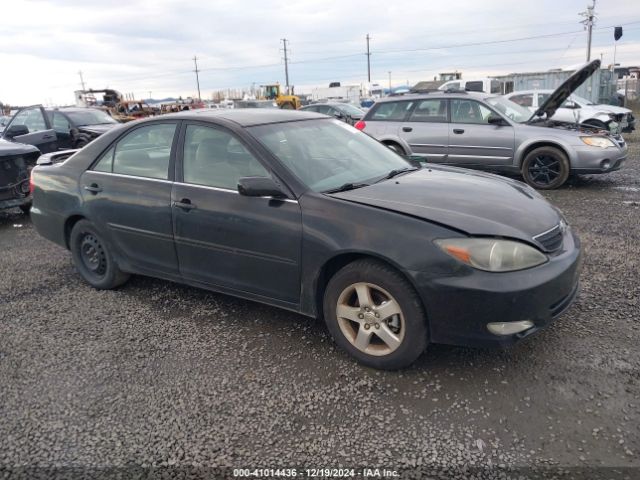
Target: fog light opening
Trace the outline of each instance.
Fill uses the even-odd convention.
[[[611,161],[608,159],[601,161],[601,168],[604,170],[608,170],[611,166]]]
[[[487,324],[487,328],[492,334],[496,335],[505,336],[520,333],[533,327],[534,326],[533,322],[528,320],[523,321],[509,322],[493,322]]]

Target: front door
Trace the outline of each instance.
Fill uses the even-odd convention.
[[[513,165],[515,134],[512,125],[501,125],[489,124],[488,120],[491,115],[499,115],[484,104],[467,98],[456,98],[450,100],[451,116],[451,122],[449,126],[449,146],[447,163],[459,165],[479,166],[483,167]]]
[[[11,119],[3,132],[3,137],[7,139],[11,139],[17,142],[36,146],[43,153],[48,153],[57,150],[57,138],[51,123],[42,106],[34,106],[21,109]]]
[[[271,174],[252,149],[228,130],[197,124],[190,124],[185,127],[182,153],[179,157],[177,176],[181,181],[175,183],[172,194],[174,233],[181,274],[184,278],[267,298],[292,305],[299,304],[300,288],[301,216],[300,207],[296,200],[241,196],[238,192],[237,185],[240,178],[250,176],[270,176]]]
[[[407,121],[400,123],[399,136],[409,145],[413,154],[419,156],[424,157],[426,161],[438,163],[444,162],[447,156],[449,131],[447,107],[448,103],[446,99],[425,99],[417,102]]]
[[[52,117],[53,128],[56,134],[58,141],[58,149],[70,149],[74,148],[72,143],[71,132],[71,126],[69,121],[67,117],[62,113],[58,111],[53,111],[55,112],[51,112]]]
[[[174,170],[170,167],[174,153],[174,135],[177,129],[177,122],[165,122],[141,126],[128,132],[105,152],[92,168],[82,174],[80,187],[89,220],[96,224],[126,263],[138,271],[158,276],[178,274],[178,264],[174,246],[171,210],[172,177],[168,174]]]

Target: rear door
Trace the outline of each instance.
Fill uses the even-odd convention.
[[[18,142],[35,146],[43,153],[48,153],[57,150],[57,138],[51,123],[42,106],[33,106],[24,108],[18,111],[10,121],[3,132],[3,137]],[[11,131],[12,127],[19,128],[27,133],[17,135],[13,135]]]
[[[171,210],[172,168],[175,156],[176,121],[165,121],[151,124],[143,124],[129,131],[103,153],[96,163],[81,175],[80,188],[88,218],[106,235],[108,240],[123,257],[127,264],[131,264],[136,271],[159,276],[166,274],[173,276],[178,275],[178,264],[173,241]]]
[[[399,134],[400,138],[410,147],[412,154],[424,157],[429,162],[441,163],[446,160],[448,149],[449,126],[448,121],[448,100],[443,98],[417,100],[415,106],[411,112],[407,121],[400,123]]]
[[[452,98],[450,101],[451,121],[449,125],[449,143],[447,163],[459,165],[480,166],[498,166],[511,165],[513,161],[515,136],[514,129],[511,125],[506,126],[489,124],[488,119],[491,114],[501,116],[484,104],[469,98]]]

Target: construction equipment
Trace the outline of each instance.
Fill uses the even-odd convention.
[[[284,109],[299,109],[302,105],[298,96],[286,94],[282,94],[279,83],[275,83],[277,84],[263,85],[261,86],[265,92],[264,99],[269,100],[275,100],[279,108]]]

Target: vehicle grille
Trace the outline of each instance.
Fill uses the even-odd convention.
[[[554,252],[558,250],[561,246],[563,241],[563,237],[565,229],[562,223],[560,223],[553,228],[547,231],[533,237],[547,252]]]

